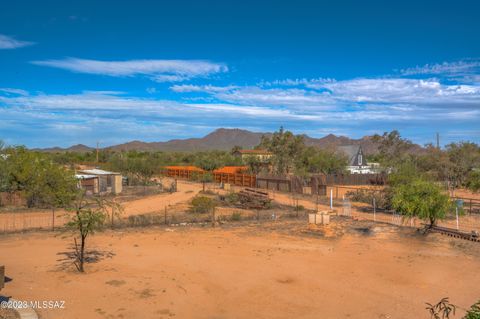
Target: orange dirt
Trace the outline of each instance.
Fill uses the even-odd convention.
[[[39,310],[43,319],[60,318],[327,318],[428,318],[424,302],[435,302],[448,295],[453,303],[465,308],[479,299],[480,276],[476,276],[480,262],[480,245],[435,235],[426,238],[415,236],[413,230],[408,229],[406,235],[391,227],[376,226],[381,230],[374,235],[367,236],[350,233],[336,239],[330,239],[302,235],[287,223],[273,223],[225,229],[156,228],[109,232],[96,235],[89,240],[89,248],[110,252],[114,256],[87,265],[85,274],[76,273],[72,268],[62,269],[58,253],[67,251],[73,239],[49,233],[8,235],[0,238],[1,263],[6,265],[7,275],[13,279],[1,293],[19,300],[65,300],[66,308],[62,310]],[[308,228],[304,223],[295,223],[295,227]]]
[[[178,191],[174,193],[164,193],[122,203],[124,210],[121,216],[126,217],[133,215],[145,214],[155,212],[163,211],[165,207],[188,201],[196,195],[203,189],[201,184],[178,180],[177,187]],[[4,231],[23,230],[35,228],[52,228],[52,212],[49,210],[30,210],[20,211],[18,210],[14,213],[4,212],[0,213],[0,234]],[[65,224],[69,219],[68,214],[72,214],[58,209],[55,214],[55,225],[58,226]]]

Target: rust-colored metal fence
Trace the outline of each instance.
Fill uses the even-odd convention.
[[[199,169],[195,167],[176,167],[172,168],[165,168],[164,175],[174,178],[194,180],[201,180],[203,175],[208,174],[212,176],[214,182],[219,183],[228,183],[236,186],[249,187],[257,187],[257,181],[255,175],[236,173],[212,173]]]

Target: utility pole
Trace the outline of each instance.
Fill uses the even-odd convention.
[[[440,149],[440,139],[438,131],[436,134],[436,145],[437,149]]]
[[[97,140],[96,149],[96,162],[98,165],[99,159],[99,143]]]

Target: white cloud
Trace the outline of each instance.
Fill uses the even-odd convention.
[[[82,73],[104,75],[116,77],[124,77],[142,75],[147,76],[154,81],[161,82],[177,82],[186,80],[197,77],[207,77],[213,74],[228,71],[228,67],[224,64],[201,60],[139,60],[117,61],[104,61],[73,58],[68,58],[61,60],[31,61],[32,64],[53,67],[68,70],[73,72]]]
[[[294,79],[286,78],[288,79],[269,81],[263,81],[257,84],[261,87],[268,86],[266,87],[273,86],[299,86],[303,85],[306,86],[314,84],[318,84],[331,82],[336,80],[329,78],[315,78],[311,79],[303,78],[298,78]]]
[[[333,80],[323,81],[298,81],[290,83],[299,83],[302,88],[288,87],[271,87],[267,88],[255,86],[228,86],[222,87],[206,85],[174,85],[170,89],[179,93],[189,92],[206,93],[218,101],[226,102],[243,105],[253,105],[267,107],[282,107],[298,111],[342,110],[347,108],[358,107],[362,104],[380,104],[412,109],[414,106],[432,108],[440,107],[453,108],[478,108],[480,99],[480,85],[474,84],[444,84],[435,79],[376,78],[360,78],[349,80],[337,81]]]
[[[30,94],[26,91],[21,89],[9,88],[0,88],[0,92],[2,92],[9,95],[17,95],[26,96]]]
[[[420,105],[447,105],[451,107],[462,107],[466,105],[478,105],[480,98],[480,86],[470,85],[450,85],[442,84],[437,80],[405,79],[397,78],[373,79],[363,78],[351,80],[339,81],[319,85],[318,88],[330,90],[332,96],[338,100],[353,103],[362,103],[366,102],[375,103],[386,103],[397,104],[404,103]]]
[[[191,92],[198,92],[213,93],[231,91],[231,90],[239,88],[238,86],[222,86],[202,85],[174,85],[170,87],[171,90],[178,93]]]
[[[157,91],[155,87],[148,87],[146,90],[147,93],[152,94],[156,93],[156,91]]]
[[[244,87],[242,88],[224,92],[219,92],[214,96],[220,100],[232,103],[266,106],[288,107],[294,109],[314,109],[318,110],[331,109],[336,106],[330,95],[326,93],[294,88],[290,88],[286,89],[282,88],[263,89],[258,87]]]
[[[11,37],[4,35],[0,34],[0,49],[12,49],[24,47],[29,46],[34,44],[34,42],[24,41],[17,40]]]
[[[469,73],[479,71],[480,67],[480,60],[476,59],[471,59],[469,60],[465,60],[453,62],[445,62],[438,64],[427,64],[423,66],[418,66],[413,68],[409,68],[400,70],[401,74],[406,75],[449,75]]]
[[[80,133],[82,126],[95,128],[87,134],[111,136],[111,141],[119,142],[134,138],[141,139],[160,140],[168,136],[172,138],[193,136],[189,128],[195,128],[196,132],[208,132],[214,127],[254,127],[264,131],[275,129],[282,125],[299,132],[337,132],[363,134],[387,130],[409,128],[410,137],[417,132],[425,138],[429,129],[434,132],[446,128],[476,131],[480,118],[480,82],[459,83],[439,77],[433,78],[404,77],[398,75],[381,78],[358,78],[347,80],[339,80],[318,78],[277,80],[272,82],[262,82],[255,86],[199,84],[171,85],[170,90],[180,94],[175,100],[159,99],[157,94],[146,97],[131,96],[127,92],[107,91],[87,91],[77,94],[53,94],[33,93],[11,88],[0,89],[0,133],[15,131],[39,132],[45,129],[49,136],[58,136],[62,129]],[[120,69],[111,71],[111,76],[132,76],[137,74],[172,80],[190,78],[194,76],[206,76],[209,71],[182,69],[182,74],[173,74],[173,69],[141,67],[135,64],[127,66],[120,62]],[[90,73],[105,71],[102,64],[91,69]],[[478,78],[480,74],[471,70],[470,79]],[[147,93],[161,93],[154,88],[148,88]]]

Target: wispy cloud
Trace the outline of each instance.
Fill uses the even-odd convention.
[[[244,127],[246,122],[251,127],[257,127],[263,130],[275,129],[282,124],[292,129],[297,128],[300,132],[309,131],[325,132],[329,129],[350,133],[355,127],[387,129],[393,125],[406,126],[410,125],[421,126],[425,123],[443,125],[457,121],[465,127],[474,127],[480,120],[480,111],[477,106],[445,108],[433,105],[421,105],[402,103],[373,103],[365,102],[352,104],[330,100],[332,104],[324,107],[316,106],[302,90],[281,92],[277,89],[264,92],[258,88],[247,94],[241,89],[235,89],[235,98],[229,97],[229,101],[202,103],[191,103],[123,95],[118,92],[101,91],[67,95],[61,94],[0,95],[0,131],[38,131],[38,136],[58,135],[62,128],[71,127],[92,127],[91,135],[102,133],[108,136],[117,136],[115,142],[120,142],[134,138],[157,140],[167,137],[187,136],[188,127],[202,127],[204,132],[209,128],[217,126],[230,127]],[[285,103],[282,99],[291,99],[291,106],[285,107],[275,106],[271,96],[281,96],[274,98]],[[176,123],[178,130],[177,136],[158,128],[172,127],[172,123]],[[261,93],[265,93],[267,102],[259,103]],[[109,132],[99,128],[108,122]],[[79,133],[77,142],[83,142],[85,137]],[[153,131],[160,135],[155,139]],[[247,101],[257,101],[248,105]],[[80,130],[70,130],[71,134]],[[241,103],[233,103],[235,99]],[[244,93],[249,95],[244,99]]]
[[[139,60],[117,61],[106,61],[72,58],[68,58],[60,60],[54,60],[34,61],[30,62],[36,65],[58,68],[80,73],[104,75],[116,77],[125,77],[141,75],[146,76],[157,82],[178,82],[187,80],[198,77],[204,78],[216,73],[227,72],[229,68],[224,64],[201,60]]]
[[[317,88],[324,89],[328,89],[336,99],[352,103],[365,103],[363,102],[398,104],[403,103],[426,106],[432,106],[445,105],[453,108],[466,106],[473,107],[477,107],[480,96],[480,86],[470,85],[449,85],[440,83],[438,80],[432,80],[391,78],[381,79],[360,78],[360,79],[333,82],[320,85]]]
[[[171,90],[178,93],[193,92],[197,92],[214,93],[230,91],[239,88],[239,86],[234,86],[232,85],[228,86],[224,86],[202,85],[190,85],[186,84],[184,85],[174,85],[170,87]]]
[[[11,88],[0,88],[0,92],[9,95],[15,95],[26,96],[30,94],[26,91],[21,89]]]
[[[311,79],[305,78],[298,78],[292,79],[289,78],[280,80],[279,79],[272,81],[262,81],[257,84],[258,86],[262,87],[283,86],[299,86],[303,85],[306,86],[311,85],[331,82],[336,80],[329,78],[315,78]]]
[[[8,136],[9,132],[33,132],[28,136],[60,136],[62,130],[67,131],[76,142],[84,142],[86,138],[101,134],[109,137],[111,144],[133,139],[155,140],[183,137],[206,133],[216,126],[229,127],[257,128],[260,132],[276,129],[281,125],[300,133],[306,133],[319,136],[328,132],[340,132],[352,135],[408,128],[407,136],[418,142],[423,142],[441,128],[477,133],[480,120],[480,82],[467,82],[463,76],[461,82],[454,81],[452,76],[445,78],[443,73],[437,77],[398,74],[371,78],[362,77],[344,80],[324,78],[307,78],[264,81],[255,85],[218,85],[218,78],[210,84],[198,80],[193,84],[176,84],[169,87],[171,91],[179,94],[170,99],[160,98],[163,86],[147,89],[147,95],[133,96],[127,92],[107,91],[84,91],[77,94],[55,94],[35,93],[13,88],[0,88],[0,133]],[[103,70],[104,64],[88,71],[97,75],[102,70],[113,76],[127,76],[144,75],[149,77],[168,76],[184,78],[208,76],[210,68],[191,69],[185,68],[173,75],[178,68],[154,68],[134,66],[127,67],[120,62],[120,70],[109,64],[111,71]],[[480,76],[472,64],[468,69],[470,79]],[[464,137],[478,139],[478,134]],[[57,144],[45,140],[41,143]],[[456,72],[452,67],[449,74]]]
[[[480,71],[480,59],[470,59],[458,61],[438,63],[434,64],[427,64],[423,66],[417,66],[412,68],[408,68],[400,70],[401,74],[406,76],[413,75],[435,75],[450,76],[466,74],[477,73]]]
[[[18,40],[12,37],[6,35],[0,34],[0,49],[12,49],[24,47],[29,46],[34,44],[34,42]]]
[[[220,101],[245,105],[254,105],[272,107],[286,107],[291,109],[309,111],[358,107],[365,103],[389,105],[412,105],[430,108],[442,106],[453,108],[478,108],[480,99],[480,85],[472,84],[445,84],[435,79],[376,78],[357,78],[357,79],[338,81],[333,80],[323,81],[315,80],[311,81],[307,80],[289,82],[289,87],[280,86],[274,87],[240,86],[228,86],[222,87],[206,85],[201,86],[191,85],[171,86],[172,91],[181,93],[188,92],[207,93]],[[297,83],[298,88],[293,83]]]
[[[322,110],[336,108],[338,104],[333,101],[331,95],[327,93],[295,88],[271,88],[267,89],[256,87],[244,87],[237,89],[223,92],[219,92],[214,96],[220,100],[226,101],[231,103],[256,105],[270,107],[285,107],[297,110]]]

